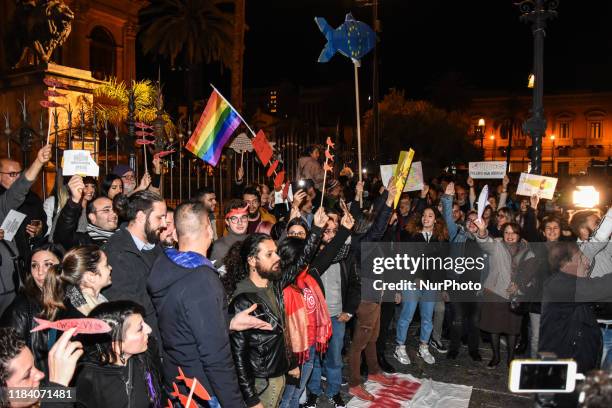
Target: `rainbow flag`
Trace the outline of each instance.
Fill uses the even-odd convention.
[[[215,89],[212,93],[202,114],[195,130],[185,146],[186,149],[195,155],[213,166],[217,164],[220,158],[223,147],[228,141],[231,135],[241,122],[240,116],[235,111],[222,95]]]

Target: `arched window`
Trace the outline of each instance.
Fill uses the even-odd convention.
[[[90,34],[90,70],[94,78],[102,80],[111,76],[116,76],[116,54],[115,50],[116,46],[113,36],[108,30],[100,26],[95,26]]]

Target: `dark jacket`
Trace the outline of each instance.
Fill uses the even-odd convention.
[[[107,241],[106,239],[93,239],[87,232],[77,232],[79,222],[82,212],[82,206],[71,199],[69,199],[60,212],[57,221],[53,236],[53,241],[60,244],[67,250],[80,245],[95,245],[100,246],[104,245]]]
[[[589,278],[580,278],[561,272],[556,272],[544,284],[540,330],[539,351],[554,352],[558,358],[570,358],[576,360],[578,367],[578,372],[585,373],[598,367],[602,348],[602,336],[593,309],[593,304],[582,300],[598,301],[612,301],[612,294],[610,290],[612,283],[612,273],[603,277]]]
[[[350,250],[347,256],[339,262],[341,273],[341,289],[343,312],[354,315],[359,304],[361,296],[360,292],[361,288],[357,271],[356,258]],[[349,236],[351,232],[343,226],[340,226],[338,231],[333,240],[320,251],[310,265],[309,272],[317,281],[324,294],[325,290],[320,277],[326,272],[332,264],[335,257]]]
[[[281,279],[271,283],[275,304],[271,304],[269,298],[263,293],[268,289],[256,287],[248,277],[238,284],[229,307],[230,314],[235,314],[249,308],[254,304],[258,305],[254,315],[272,325],[272,331],[266,331],[253,329],[239,332],[232,332],[230,336],[233,356],[237,371],[240,388],[244,399],[248,406],[253,406],[260,402],[254,383],[256,378],[271,378],[284,375],[290,367],[291,352],[287,348],[285,340],[285,314],[282,290],[294,281],[300,271],[311,262],[312,258],[317,251],[321,235],[321,229],[313,225],[306,242],[304,251],[292,267],[283,271]]]
[[[29,298],[25,293],[20,292],[9,307],[4,313],[0,319],[0,327],[13,327],[17,332],[19,336],[25,340],[27,345],[34,355],[34,363],[37,368],[42,371],[48,376],[48,364],[47,359],[49,350],[48,345],[48,330],[39,331],[31,333],[30,331],[39,324],[34,322],[33,317],[38,317],[42,310],[42,306],[38,300]]]
[[[78,408],[107,408],[111,407],[140,408],[154,407],[149,395],[147,381],[145,380],[146,372],[144,360],[145,356],[155,366],[154,370],[159,370],[159,361],[149,348],[142,356],[134,356],[129,359],[126,366],[112,365],[114,364],[101,365],[85,358],[79,365],[75,377],[75,382],[77,403],[74,405]],[[166,396],[159,385],[154,385],[154,389],[158,393],[161,405],[166,403]],[[152,374],[152,384],[156,384],[155,378]]]
[[[102,294],[110,301],[119,300],[131,300],[143,306],[146,312],[145,321],[152,328],[154,336],[159,340],[159,332],[154,308],[147,290],[147,280],[155,260],[163,251],[159,244],[149,251],[139,251],[129,231],[125,228],[121,228],[112,236],[102,248],[107,256],[109,264],[112,268],[112,284],[103,290]]]
[[[189,378],[196,377],[212,395],[216,396],[223,407],[243,407],[244,403],[240,393],[229,341],[229,325],[226,296],[217,272],[208,259],[198,254],[170,249],[158,257],[154,264],[148,280],[148,286],[157,314],[163,348],[164,372],[168,388],[178,373],[179,366]]]
[[[381,196],[379,197],[374,205],[375,217],[373,222],[364,233],[352,233],[351,250],[355,258],[355,263],[361,283],[362,288],[361,293],[362,297],[360,301],[380,303],[382,301],[383,293],[374,289],[374,281],[380,279],[380,276],[375,274],[372,270],[362,270],[361,265],[362,257],[372,257],[375,252],[362,254],[362,243],[382,241],[384,235],[393,210],[392,208],[386,205],[386,200],[389,192],[385,190]],[[371,251],[378,251],[374,248],[370,248]]]
[[[39,196],[31,191],[28,191],[22,204],[18,207],[13,209],[26,215],[17,232],[14,238],[14,240],[21,256],[25,259],[29,259],[31,254],[31,248],[36,247],[44,243],[46,239],[45,236],[48,228],[47,223],[47,217],[43,207],[43,203]],[[32,220],[41,220],[43,229],[40,235],[32,239],[29,236],[26,232],[26,227],[30,222]],[[0,195],[7,191],[4,187],[0,186]]]

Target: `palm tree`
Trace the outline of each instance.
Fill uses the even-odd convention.
[[[508,146],[506,150],[506,156],[507,170],[510,171],[510,164],[513,136],[517,136],[521,134],[522,130],[522,125],[526,117],[526,108],[516,96],[511,96],[501,104],[501,109],[494,115],[493,122],[494,129],[499,130],[500,136],[508,139]]]
[[[151,0],[150,4],[140,11],[140,40],[145,54],[155,54],[169,60],[172,67],[179,65],[189,69],[187,77],[188,82],[186,88],[189,101],[189,111],[193,104],[193,93],[192,78],[195,66],[205,63],[219,62],[222,67],[229,67],[232,62],[233,24],[234,19],[231,13],[225,10],[232,4],[232,0]]]

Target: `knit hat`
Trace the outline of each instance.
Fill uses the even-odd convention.
[[[112,172],[112,174],[114,174],[120,177],[124,176],[127,172],[132,171],[133,171],[128,165],[124,164],[117,164],[114,168]]]
[[[334,179],[329,179],[326,184],[326,188],[327,190],[331,190],[338,186],[340,184],[338,180]]]

